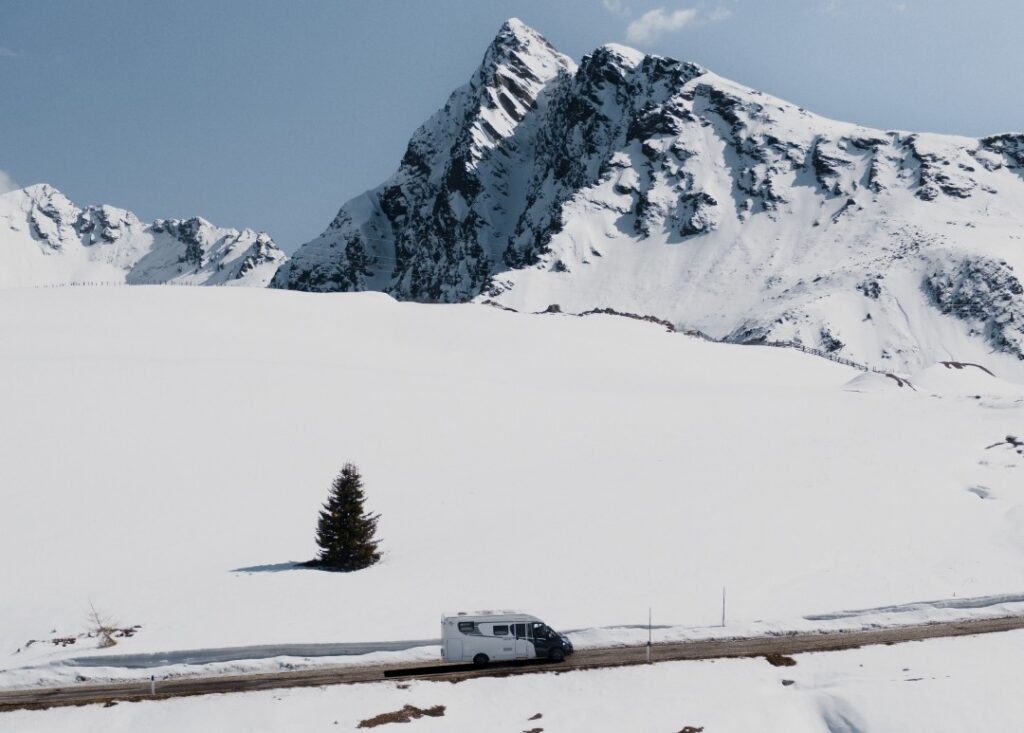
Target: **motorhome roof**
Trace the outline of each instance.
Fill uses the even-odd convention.
[[[497,620],[536,621],[541,620],[532,615],[520,612],[498,612],[490,611],[488,612],[451,614],[444,617],[447,620],[451,619],[480,621]]]

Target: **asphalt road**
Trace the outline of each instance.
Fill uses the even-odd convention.
[[[377,682],[387,679],[411,679],[422,678],[456,681],[478,677],[544,673],[644,664],[648,654],[647,646],[620,646],[579,650],[564,663],[532,662],[474,668],[466,666],[424,665],[413,668],[406,665],[347,666],[234,676],[187,677],[157,682],[154,694],[148,681],[96,685],[86,684],[25,690],[0,691],[0,711],[102,703],[284,688]],[[1024,615],[987,619],[976,619],[844,632],[803,633],[655,644],[650,649],[651,662],[794,654],[847,649],[870,645],[900,643],[928,639],[1001,632],[1024,628]]]

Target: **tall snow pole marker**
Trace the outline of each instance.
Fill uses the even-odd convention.
[[[155,675],[151,675],[151,695],[155,695]]]
[[[725,626],[725,619],[726,597],[726,589],[723,585],[722,594],[722,602],[721,625],[724,629]]]
[[[652,610],[649,606],[649,621],[648,625],[649,635],[647,646],[647,663],[650,664],[651,662],[652,629]]]

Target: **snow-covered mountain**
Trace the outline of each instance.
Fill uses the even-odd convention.
[[[832,120],[717,76],[698,66],[613,45],[602,46],[576,64],[515,18],[505,23],[470,80],[412,137],[399,169],[387,182],[345,204],[324,233],[301,248],[272,280],[275,287],[317,291],[381,290],[403,299],[452,302],[477,298],[528,311],[556,304],[569,313],[604,307],[654,316],[736,342],[794,341],[888,369],[909,371],[942,358],[986,359],[1021,377],[1024,372],[1024,169],[1024,134],[972,138],[875,130]]]
[[[78,207],[53,186],[38,184],[0,195],[0,287],[51,285],[99,281],[138,284],[171,283],[212,285],[231,284],[265,287],[286,256],[265,232],[218,228],[201,218],[157,220],[148,224],[139,220],[132,212],[110,206]]]
[[[527,207],[527,187],[531,173],[540,165],[535,139],[541,128],[536,123],[557,88],[577,70],[573,61],[555,50],[542,36],[515,19],[504,24],[469,83],[453,92],[444,106],[414,133],[397,173],[383,185],[347,203],[322,235],[300,248],[299,261],[278,271],[275,286],[321,291],[383,289],[401,298],[460,302],[476,296],[486,287],[506,243],[514,234],[520,213]]]

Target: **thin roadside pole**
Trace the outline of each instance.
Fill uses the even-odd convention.
[[[647,663],[650,664],[651,662],[652,631],[652,609],[653,608],[649,607],[649,612],[648,627],[649,635],[647,645]]]
[[[724,628],[726,624],[725,622],[726,614],[726,588],[727,587],[723,586],[722,591],[722,598],[721,621],[721,626]]]

